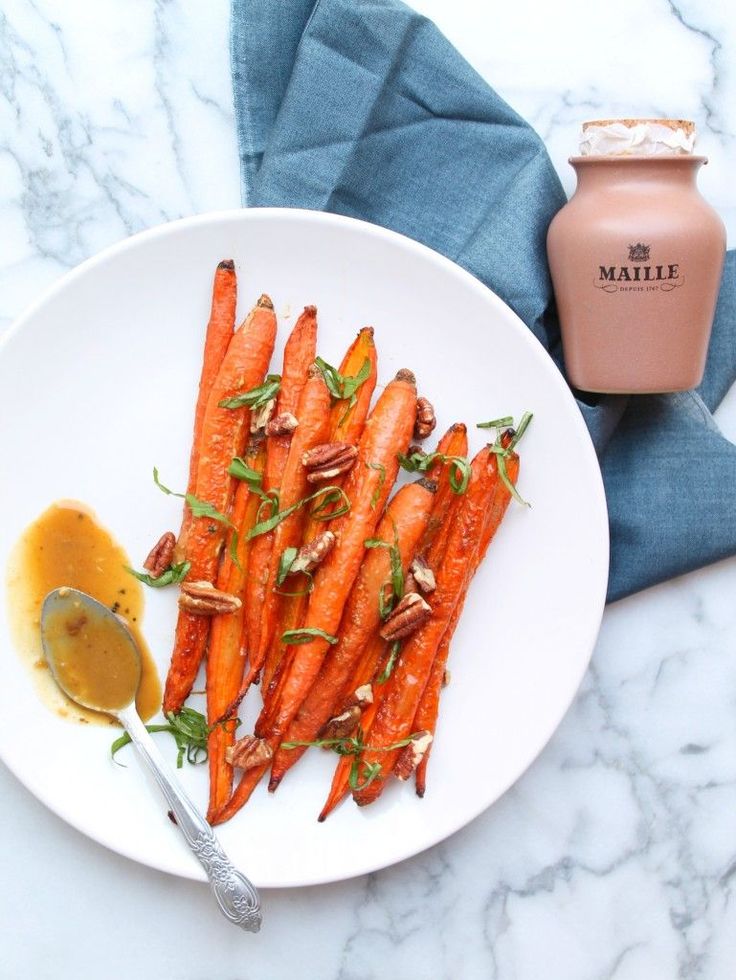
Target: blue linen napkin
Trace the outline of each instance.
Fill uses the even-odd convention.
[[[464,60],[432,23],[396,0],[233,0],[230,47],[245,206],[288,206],[331,211],[361,218],[408,235],[453,259],[500,295],[519,315],[562,367],[559,336],[545,254],[546,229],[566,198],[540,138]],[[672,395],[577,398],[600,458],[609,509],[611,540],[609,601],[736,553],[736,447],[721,435],[711,415],[736,377],[736,257],[728,253],[705,377],[699,391]]]

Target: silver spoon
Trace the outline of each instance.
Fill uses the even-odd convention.
[[[65,694],[83,707],[104,712],[113,716],[122,724],[158,783],[190,848],[204,869],[219,907],[227,919],[247,931],[256,932],[260,929],[262,918],[258,893],[254,886],[229,860],[209,825],[187,796],[165,762],[137,712],[135,699],[140,680],[141,666],[140,653],[133,637],[122,621],[108,608],[87,594],[71,588],[64,587],[48,593],[43,603],[41,623],[43,649],[56,682]],[[111,676],[115,682],[109,691],[98,690],[96,698],[91,683],[103,673],[108,681]],[[100,656],[100,644],[95,642],[95,636],[105,630],[111,646]]]

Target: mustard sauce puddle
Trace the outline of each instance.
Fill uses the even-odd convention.
[[[125,569],[131,564],[124,550],[98,522],[90,509],[76,501],[61,501],[51,505],[23,533],[11,558],[8,579],[9,618],[15,647],[32,672],[41,700],[52,710],[66,718],[84,723],[117,724],[109,715],[80,707],[65,696],[54,681],[43,653],[40,628],[41,607],[48,592],[63,586],[73,587],[91,595],[125,620],[139,648],[141,657],[141,679],[136,698],[137,711],[146,721],[161,708],[161,686],[153,660],[140,630],[144,602],[142,585]],[[107,693],[99,703],[115,709],[113,685],[124,680],[122,673],[116,680],[110,668],[112,650],[110,636],[98,636],[91,623],[80,623],[77,628],[88,633],[88,644],[82,639],[83,658],[75,661],[75,683],[68,686],[79,690],[81,663],[86,667],[81,683],[94,683],[96,692],[104,691],[107,662]],[[92,646],[99,646],[101,651],[96,658],[92,652]],[[76,625],[72,623],[59,626],[65,630]],[[115,635],[108,627],[104,633]]]

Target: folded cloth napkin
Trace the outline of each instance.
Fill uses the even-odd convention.
[[[452,258],[501,296],[519,315],[561,366],[559,335],[545,253],[546,229],[566,198],[543,144],[532,128],[498,97],[431,23],[396,0],[233,0],[231,46],[236,115],[239,133],[244,203],[248,206],[289,206],[338,212],[363,219],[403,233]],[[736,260],[733,252],[728,255],[704,382],[697,392],[670,395],[577,399],[599,455],[609,508],[612,554],[608,596],[611,600],[736,553],[736,447],[721,435],[711,415],[736,378]]]

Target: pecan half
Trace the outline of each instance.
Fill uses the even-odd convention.
[[[334,532],[328,530],[319,534],[311,541],[300,548],[289,569],[289,573],[310,572],[320,564],[333,548],[336,542],[336,537]]]
[[[210,583],[205,581],[191,582],[184,581],[181,586],[178,604],[181,609],[196,615],[211,616],[235,612],[241,605],[241,600],[236,596],[217,589]]]
[[[405,781],[416,770],[426,753],[433,740],[433,735],[428,731],[424,730],[414,735],[411,742],[403,748],[394,766],[394,773],[398,779]]]
[[[432,570],[424,558],[417,556],[412,562],[410,566],[410,573],[422,593],[428,594],[436,590],[436,582],[434,574]]]
[[[356,728],[361,716],[361,708],[357,704],[349,707],[339,715],[329,720],[322,729],[320,735],[320,739],[340,739],[349,737]],[[331,748],[331,746],[325,746],[325,748]]]
[[[165,532],[151,550],[142,566],[150,573],[153,578],[159,578],[164,571],[171,566],[176,544],[176,538],[173,532]]]
[[[271,398],[260,407],[252,411],[250,419],[250,433],[255,434],[260,430],[265,428],[272,418],[275,410],[276,398]]]
[[[308,482],[315,483],[331,479],[351,469],[354,464],[358,454],[357,447],[347,443],[336,442],[318,445],[302,454],[302,463],[308,471],[307,478]]]
[[[430,401],[424,397],[417,398],[416,422],[415,420],[414,437],[420,440],[426,439],[432,433],[436,426],[436,420],[434,408]]]
[[[273,755],[273,751],[267,740],[258,738],[254,735],[250,734],[236,741],[234,745],[225,749],[225,758],[228,763],[237,769],[248,770],[254,768],[270,761]]]
[[[265,425],[265,436],[278,436],[291,434],[298,426],[298,420],[294,415],[288,412],[283,412],[268,421]]]
[[[427,621],[431,615],[431,607],[418,593],[414,592],[405,595],[398,604],[384,623],[379,635],[387,641],[391,642],[407,637]]]

